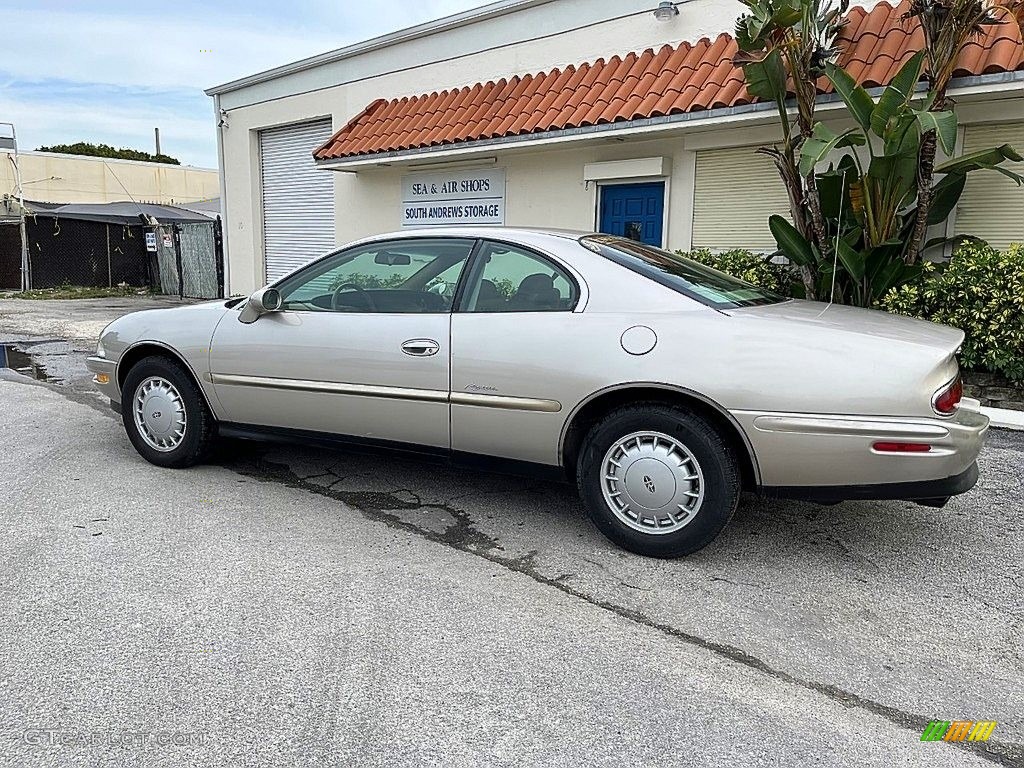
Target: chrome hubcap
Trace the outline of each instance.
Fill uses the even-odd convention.
[[[700,466],[691,452],[679,440],[659,432],[642,431],[630,434],[613,445],[605,455],[602,466],[603,473],[602,488],[605,501],[618,519],[631,528],[650,534],[665,534],[679,530],[694,519],[704,499],[704,479]]]
[[[144,441],[151,447],[158,451],[165,452],[172,451],[180,445],[184,437],[187,424],[185,407],[181,395],[172,383],[161,377],[150,377],[139,384],[135,393],[133,413],[135,424]]]

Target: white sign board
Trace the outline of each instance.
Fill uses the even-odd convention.
[[[477,170],[441,172],[409,175],[402,178],[402,227],[422,227],[452,225],[503,225],[505,221],[505,169]]]
[[[146,248],[148,252],[157,252],[157,240],[155,232],[145,232],[145,238]]]

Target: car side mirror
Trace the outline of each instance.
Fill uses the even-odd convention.
[[[254,322],[261,316],[268,313],[278,311],[282,305],[281,293],[275,288],[269,287],[258,290],[250,296],[241,311],[238,320],[243,323],[250,324]]]

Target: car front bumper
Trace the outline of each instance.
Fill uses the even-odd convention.
[[[772,495],[834,501],[845,499],[934,499],[966,492],[977,482],[976,462],[989,427],[989,419],[978,411],[977,401],[966,400],[952,418],[901,418],[738,411],[732,413],[746,433],[757,460],[762,491]],[[878,442],[923,443],[931,447],[927,452],[911,453],[880,452],[871,447]]]
[[[121,398],[117,380],[116,371],[117,363],[104,357],[94,355],[87,358],[86,363],[87,369],[94,374],[93,382],[102,394],[110,398],[113,407],[119,407]]]

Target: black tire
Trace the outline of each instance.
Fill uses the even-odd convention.
[[[196,382],[189,371],[178,361],[162,356],[149,356],[139,361],[129,370],[122,388],[122,419],[128,438],[141,456],[154,465],[169,468],[186,468],[201,462],[206,456],[213,441],[215,432],[215,421]],[[171,383],[179,391],[185,412],[185,432],[181,441],[173,450],[161,451],[149,445],[140,433],[134,417],[134,402],[138,386],[151,377],[160,377]]]
[[[606,537],[623,548],[641,555],[662,558],[680,557],[698,551],[715,539],[727,524],[736,510],[741,490],[741,476],[737,458],[715,426],[702,416],[683,407],[658,403],[641,403],[612,411],[592,427],[585,440],[577,462],[577,480],[580,494],[591,520]],[[703,498],[692,519],[682,527],[668,533],[648,533],[629,526],[615,514],[604,495],[604,459],[609,450],[624,438],[639,432],[657,432],[674,439],[687,449],[699,465],[703,478]],[[644,476],[645,484],[651,478]]]

